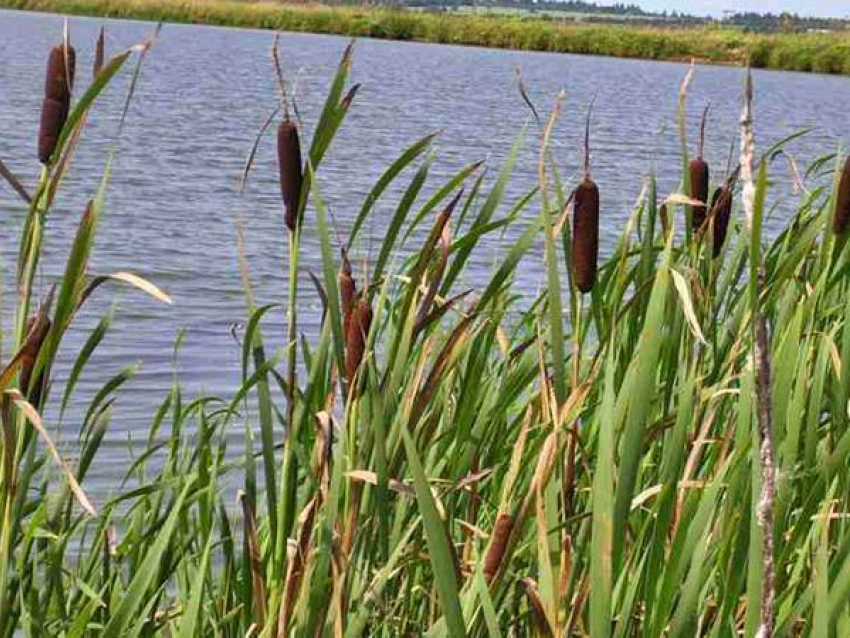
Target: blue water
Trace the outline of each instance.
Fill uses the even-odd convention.
[[[104,309],[118,296],[116,323],[82,380],[76,402],[61,427],[61,437],[71,441],[89,399],[105,380],[126,366],[139,363],[137,374],[117,401],[105,451],[87,483],[95,498],[110,489],[126,467],[128,441],[144,438],[154,409],[173,382],[173,344],[178,330],[187,330],[178,361],[181,378],[190,390],[229,396],[238,383],[240,351],[231,331],[246,318],[236,253],[236,220],[245,222],[251,274],[260,303],[285,302],[287,257],[272,138],[261,145],[246,194],[239,198],[235,187],[255,135],[276,101],[269,60],[270,32],[166,24],[144,67],[122,139],[91,269],[97,275],[128,269],[154,281],[175,299],[167,307],[125,287],[100,291],[68,337],[61,357],[71,359]],[[684,64],[365,40],[356,44],[352,81],[363,85],[320,173],[320,188],[344,237],[370,186],[400,150],[427,133],[440,131],[429,184],[433,187],[467,162],[486,159],[491,182],[513,141],[525,127],[525,142],[501,214],[535,183],[539,132],[517,90],[515,68],[520,68],[531,98],[540,110],[548,113],[560,88],[567,91],[567,103],[552,135],[552,147],[566,179],[576,179],[587,103],[596,97],[592,136],[592,169],[602,194],[603,251],[614,243],[640,191],[641,177],[657,166],[662,195],[677,189],[680,162],[675,117],[678,87],[688,67]],[[47,50],[61,40],[62,17],[0,11],[0,156],[31,188],[37,178],[36,138]],[[788,147],[800,166],[847,143],[850,80],[839,77],[756,71],[755,130],[761,147],[807,126],[816,130]],[[42,289],[61,273],[76,223],[101,176],[105,155],[115,133],[129,79],[126,72],[96,109],[49,223]],[[284,33],[282,51],[308,138],[347,39],[339,37]],[[693,137],[702,108],[711,101],[706,156],[714,168],[724,167],[737,128],[742,80],[739,69],[699,66],[689,96],[690,133]],[[5,307],[12,307],[15,248],[24,209],[6,184],[0,184],[0,212],[5,218],[1,251]],[[103,21],[71,17],[69,30],[78,55],[78,78],[89,80],[95,36]],[[488,279],[494,258],[511,243],[519,229],[487,239],[475,255],[465,283],[480,284]],[[358,270],[373,254],[371,237],[379,237],[399,198],[397,190],[379,204],[352,256]],[[140,41],[154,29],[150,23],[106,21],[110,54]],[[530,293],[542,282],[541,256],[533,255],[519,272],[517,286]],[[308,218],[303,255],[305,270],[321,271],[314,229]],[[283,310],[274,310],[265,331],[272,348],[283,345]],[[320,308],[305,300],[299,320],[306,333],[315,332]],[[777,186],[785,192],[790,179],[784,161],[775,165]],[[767,228],[776,231],[788,209],[779,209]],[[234,447],[241,443],[241,430],[232,431]]]

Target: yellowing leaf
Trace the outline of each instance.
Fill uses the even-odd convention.
[[[682,307],[691,330],[695,337],[704,345],[708,345],[701,329],[694,309],[689,286],[684,276],[675,269],[671,269],[674,284],[680,299]]]

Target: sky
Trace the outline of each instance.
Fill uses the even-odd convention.
[[[850,0],[622,0],[636,4],[647,10],[659,11],[664,10],[677,10],[698,15],[719,15],[725,10],[731,10],[779,13],[785,11],[794,12],[804,15],[831,17],[850,17]],[[611,4],[612,0],[607,0],[599,4]]]

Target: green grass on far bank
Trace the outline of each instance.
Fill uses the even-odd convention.
[[[578,25],[543,19],[505,16],[459,15],[428,13],[370,7],[295,6],[269,2],[245,2],[234,0],[200,0],[192,2],[175,2],[164,0],[0,0],[0,6],[19,9],[173,22],[199,23],[380,38],[483,46],[500,48],[601,55],[660,60],[696,60],[721,64],[740,64],[749,56],[753,67],[850,75],[850,34],[808,34],[756,35],[728,29],[683,30],[600,25]]]

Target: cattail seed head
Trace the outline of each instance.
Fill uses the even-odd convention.
[[[844,234],[850,222],[850,156],[845,162],[841,176],[839,181],[835,212],[833,220],[833,232],[838,235]]]
[[[706,219],[707,208],[707,204],[709,193],[709,166],[702,157],[698,157],[690,162],[689,166],[691,190],[689,197],[703,203],[692,207],[692,232],[695,234],[701,230]]]
[[[495,576],[498,572],[507,549],[508,542],[514,527],[514,518],[509,514],[503,512],[498,515],[487,551],[484,558],[483,572],[488,583],[492,581]]]
[[[535,635],[547,638],[552,638],[554,635],[553,630],[547,616],[547,613],[542,600],[537,583],[530,577],[524,577],[519,580],[524,585],[529,607],[531,612],[531,618],[535,631]]]
[[[573,245],[573,267],[575,284],[582,293],[589,293],[595,284],[597,267],[598,251],[599,219],[599,192],[597,186],[588,176],[576,188],[574,196],[574,224],[572,241]]]
[[[721,199],[723,192],[722,187],[716,187],[712,195],[709,208],[708,206],[708,218],[712,220],[713,226],[713,231],[715,240],[714,247],[716,250],[717,238],[719,229],[718,226],[719,219],[718,218],[718,205]],[[715,258],[718,255],[714,254]]]
[[[354,378],[363,360],[366,344],[366,340],[370,330],[373,316],[371,308],[367,300],[361,297],[354,306],[351,312],[345,335],[346,344],[345,360],[346,376],[350,383]]]
[[[49,55],[45,83],[45,98],[61,101],[70,100],[74,80],[76,56],[74,48],[69,45],[59,45],[52,48]]]
[[[55,150],[63,128],[67,119],[69,106],[67,102],[63,102],[45,97],[43,101],[38,141],[38,156],[41,163],[48,164]]]
[[[40,392],[40,383],[32,384],[32,378],[38,356],[50,330],[51,322],[49,317],[38,315],[29,318],[26,326],[27,337],[22,347],[21,358],[20,386],[22,393],[30,397],[32,403],[37,405]]]
[[[285,121],[278,126],[277,138],[279,173],[281,192],[285,210],[285,218],[286,224],[290,231],[295,231],[299,221],[298,217],[303,177],[299,136],[297,127],[292,121]]]
[[[53,48],[49,54],[45,83],[45,93],[43,102],[38,141],[38,154],[40,162],[47,164],[55,151],[60,135],[69,114],[75,67],[75,50],[69,45],[61,45]]]
[[[712,197],[710,211],[713,227],[713,243],[712,250],[713,258],[717,258],[720,254],[726,239],[733,206],[734,192],[740,170],[736,168],[727,178],[723,186],[716,189]]]
[[[713,257],[716,258],[720,255],[726,238],[730,219],[733,201],[733,194],[731,186],[716,189],[712,201],[712,215],[714,220],[713,239]]]
[[[659,209],[659,216],[661,224],[663,235],[666,240],[670,231],[670,223],[668,209],[667,204],[663,203]]]
[[[349,314],[353,308],[356,294],[356,283],[352,271],[351,264],[346,254],[342,255],[342,262],[338,278],[342,311],[344,315]]]

